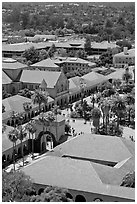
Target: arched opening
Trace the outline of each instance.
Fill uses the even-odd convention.
[[[51,108],[51,104],[49,104],[49,111]]]
[[[28,118],[30,119],[31,118],[30,111],[28,114]]]
[[[47,150],[52,150],[53,148],[53,140],[51,136],[52,135],[47,134],[46,137],[47,142],[46,147]]]
[[[39,195],[44,192],[44,188],[40,188],[38,191],[38,195]]]
[[[70,193],[66,193],[66,197],[72,199],[73,199],[73,197]]]
[[[2,161],[3,163],[6,162],[6,158],[5,153],[2,157]]]
[[[18,156],[21,156],[21,147],[19,147],[18,150]]]
[[[28,120],[27,119],[26,113],[24,116],[24,121]]]
[[[92,201],[97,202],[102,202],[104,201],[100,198],[96,198]]]
[[[10,160],[10,155],[8,155],[7,158],[7,162],[11,161]]]
[[[34,112],[32,110],[31,117],[32,119],[34,116]]]
[[[12,119],[11,124],[11,126],[14,126],[14,121]]]
[[[38,111],[35,111],[35,116],[39,115],[38,114]]]
[[[7,124],[9,127],[10,125],[10,121],[8,119]]]
[[[75,202],[86,202],[86,200],[84,196],[82,195],[77,195],[75,199]]]
[[[42,142],[42,152],[45,152],[46,150],[46,143],[44,142]]]
[[[26,155],[28,153],[27,150],[27,145],[25,144],[24,143],[23,150],[24,155]]]
[[[15,87],[13,87],[12,90],[12,94],[15,94]]]
[[[38,138],[36,140],[36,146],[37,152],[42,153],[46,151],[46,150],[50,150],[53,149],[56,145],[57,144],[55,136],[50,132],[49,131],[43,132],[44,131],[40,132]]]

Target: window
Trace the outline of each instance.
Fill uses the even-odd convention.
[[[63,91],[63,83],[61,86],[61,91]]]

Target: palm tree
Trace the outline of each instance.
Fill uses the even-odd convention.
[[[83,100],[85,91],[86,84],[82,78],[80,78],[80,83],[81,97],[81,106],[83,104]]]
[[[18,119],[19,115],[19,113],[14,111],[12,111],[11,116],[12,120],[13,118],[14,124],[14,129],[16,126],[16,120]]]
[[[2,103],[2,113],[6,112],[5,111],[5,107]]]
[[[21,142],[21,152],[23,160],[23,167],[24,165],[24,158],[23,145],[23,140],[27,135],[26,131],[25,133],[25,128],[22,127],[22,122],[21,125],[17,127],[18,131],[19,131],[18,136],[18,138]]]
[[[48,93],[46,91],[44,92],[40,90],[35,90],[35,92],[32,96],[32,101],[34,104],[38,104],[39,106],[39,114],[41,111],[41,105],[42,103],[46,104],[48,99]]]
[[[2,123],[2,132],[3,134],[6,130],[6,124],[4,123]]]
[[[91,115],[91,116],[93,120],[93,125],[96,129],[96,134],[98,131],[99,125],[99,121],[101,116],[101,112],[99,108],[94,108],[93,110],[92,108]]]
[[[8,138],[13,144],[13,158],[14,170],[15,172],[15,144],[18,139],[18,137],[19,131],[15,128],[8,133]]]
[[[32,106],[30,102],[27,102],[23,103],[23,105],[24,111],[26,112],[27,116],[28,114],[32,108]]]
[[[111,110],[117,117],[117,130],[119,130],[119,123],[121,119],[121,118],[126,110],[126,106],[124,101],[121,97],[118,96],[114,97],[113,98],[113,99],[112,103],[113,101]]]
[[[49,122],[50,129],[51,127],[52,122],[56,119],[55,118],[54,115],[52,111],[51,111],[47,113],[47,117]]]
[[[52,110],[55,116],[56,120],[56,138],[58,138],[57,125],[57,115],[61,113],[61,111],[57,105],[56,104]]]
[[[48,114],[42,113],[41,112],[37,120],[39,121],[37,122],[41,122],[39,123],[43,125],[43,136],[45,132],[45,125],[46,127],[49,126],[49,119]],[[47,127],[46,130],[47,132]],[[40,151],[41,153],[41,150]]]
[[[55,117],[52,111],[51,111],[47,113],[47,117],[49,122],[49,131],[51,134],[51,125],[54,120],[55,120]]]
[[[131,105],[135,103],[135,97],[131,94],[126,94],[124,98],[126,104]]]
[[[128,83],[130,78],[131,79],[132,79],[132,75],[129,71],[129,70],[128,66],[125,70],[124,74],[123,74],[122,78],[126,83],[127,85]]]
[[[123,178],[121,183],[120,186],[130,187],[131,188],[135,188],[135,171],[131,172],[130,172],[126,174]]]
[[[110,102],[108,99],[104,99],[101,104],[101,107],[100,105],[103,115],[103,127],[104,125],[104,118],[106,122],[105,127],[106,125],[106,135],[107,133],[107,127],[109,123],[109,112],[111,107]]]
[[[35,120],[32,120],[28,123],[27,124],[25,127],[25,130],[29,131],[30,134],[31,132],[32,138],[32,158],[34,158],[34,145],[33,134],[36,132],[37,128],[36,130],[36,125]]]

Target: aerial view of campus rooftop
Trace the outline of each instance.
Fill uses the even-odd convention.
[[[135,2],[75,2],[2,2],[2,202],[135,202]]]

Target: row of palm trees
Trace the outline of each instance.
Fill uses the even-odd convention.
[[[102,115],[103,121],[103,127],[105,127],[105,132],[107,135],[108,131],[108,127],[110,124],[110,119],[112,115],[115,116],[116,116],[117,125],[116,126],[117,131],[119,131],[119,128],[122,117],[123,119],[128,113],[128,119],[130,123],[130,117],[131,111],[134,111],[134,107],[135,99],[133,95],[132,94],[128,94],[123,98],[116,94],[110,97],[104,98],[103,97],[98,105],[100,106],[98,108],[94,108],[92,111],[91,115],[93,120],[93,124],[96,128],[96,132],[99,127],[99,122],[101,115]],[[114,122],[114,119],[111,121]],[[100,113],[102,112],[102,114]]]
[[[43,128],[43,134],[48,130],[46,129],[45,131],[45,127],[49,127],[49,132],[51,132],[51,126],[52,122],[56,120],[57,114],[55,117],[55,115],[51,110],[50,112],[44,113],[44,112],[39,115],[37,119],[30,120],[23,128],[22,124],[22,120],[23,116],[19,114],[18,113],[18,118],[21,124],[17,126],[12,130],[8,133],[8,138],[13,144],[13,155],[14,171],[15,169],[15,158],[16,144],[19,139],[21,143],[21,154],[23,162],[23,167],[24,165],[24,156],[23,145],[23,141],[26,137],[27,135],[27,131],[29,134],[29,138],[30,140],[30,135],[31,133],[32,149],[32,158],[34,158],[34,135],[37,130],[36,127],[36,123],[38,123],[42,124]],[[3,132],[5,131],[5,127],[3,125]],[[17,118],[17,113],[16,115],[16,120]]]
[[[25,127],[22,126],[24,119],[24,115],[26,114],[20,114],[14,111],[12,112],[11,117],[13,119],[14,123],[14,129],[9,132],[8,135],[9,140],[13,143],[13,155],[14,171],[15,169],[15,152],[17,140],[20,140],[21,144],[21,155],[23,159],[23,167],[24,165],[24,158],[23,145],[23,141],[26,137],[27,135],[26,131],[30,132],[29,133],[29,140],[30,138],[30,133],[32,137],[32,159],[34,156],[34,134],[37,130],[36,129],[36,121],[39,121],[43,126],[43,134],[45,131],[45,126],[50,126],[50,128],[52,123],[55,119],[57,124],[57,114],[61,113],[60,112],[59,107],[55,105],[52,111],[48,112],[47,114],[43,112],[41,112],[41,105],[43,102],[46,106],[48,98],[48,94],[46,91],[36,90],[32,96],[32,100],[33,104],[38,104],[39,106],[39,112],[40,114],[38,118],[34,120],[30,120]],[[32,107],[31,103],[27,102],[26,101],[23,105],[23,106],[25,113],[29,114]],[[57,125],[56,126],[56,138],[57,136]],[[3,131],[5,131],[4,124],[3,126]],[[16,125],[16,121],[18,121],[18,125]]]

